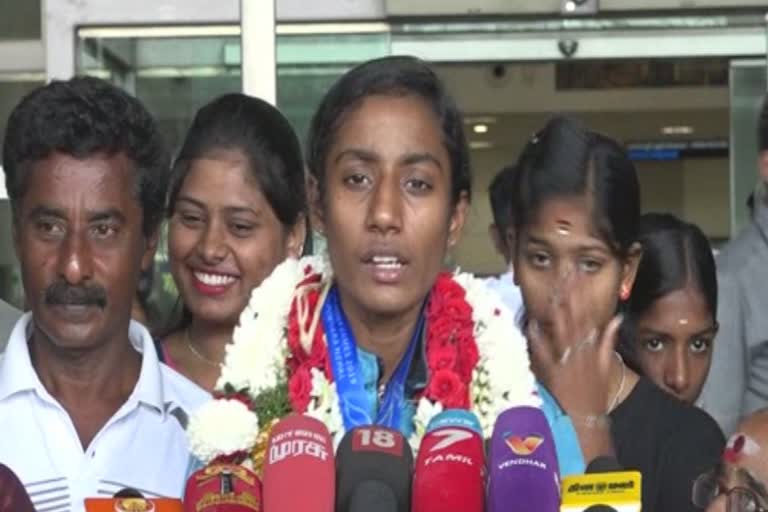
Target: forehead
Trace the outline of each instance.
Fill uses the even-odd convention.
[[[236,152],[228,152],[215,154],[193,160],[188,173],[181,188],[180,197],[193,199],[204,204],[241,206],[255,209],[263,204],[266,200],[260,184],[250,169],[250,164],[243,154]]]
[[[404,152],[421,148],[425,145],[436,147],[435,150],[447,153],[442,140],[442,130],[439,119],[425,99],[416,95],[411,94],[403,96],[371,95],[366,97],[355,107],[344,114],[335,135],[331,150],[339,150],[348,145],[361,144],[374,149],[391,149],[399,147]]]
[[[114,208],[129,207],[140,208],[136,192],[136,180],[133,163],[122,153],[114,155],[96,154],[80,159],[64,153],[55,152],[44,159],[30,164],[21,205],[24,209],[42,206],[61,208],[70,208],[76,205],[80,205],[92,208],[107,206]]]
[[[711,324],[713,319],[702,293],[695,287],[687,284],[685,287],[672,291],[654,301],[648,309],[639,319],[639,323],[654,322],[657,328],[668,331],[693,331],[697,332]]]
[[[532,217],[530,225],[525,227],[524,231],[528,231],[531,236],[548,241],[554,245],[569,245],[576,242],[582,243],[587,241],[606,245],[599,235],[593,220],[591,205],[587,197],[555,197],[544,200]]]

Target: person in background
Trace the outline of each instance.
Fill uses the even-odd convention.
[[[0,301],[0,354],[4,351],[6,343],[14,325],[22,313],[9,304],[1,300]]]
[[[718,329],[716,318],[717,304],[717,282],[714,258],[707,238],[698,227],[668,214],[649,213],[640,217],[639,238],[643,251],[635,282],[628,300],[624,304],[625,319],[621,333],[622,347],[627,363],[662,389],[684,402],[694,404],[699,397],[710,367],[714,339]]]
[[[514,282],[514,270],[512,264],[512,254],[514,245],[511,214],[512,210],[511,198],[513,193],[514,180],[516,169],[513,165],[501,169],[496,175],[489,186],[488,191],[493,220],[488,229],[491,238],[497,251],[504,259],[506,266],[506,271],[497,277],[491,277],[486,280],[487,286],[499,294],[504,302],[513,313],[517,314],[522,304],[522,300],[519,289]]]
[[[723,453],[722,460],[714,469],[701,475],[694,484],[693,501],[702,509],[706,508],[706,512],[768,512],[768,455],[768,408],[756,412],[741,421],[735,432],[730,438]]]
[[[515,278],[521,289],[525,310],[522,316],[528,339],[534,372],[574,424],[585,460],[614,455],[623,467],[642,472],[642,509],[658,512],[696,511],[691,499],[692,480],[717,462],[725,441],[715,422],[703,410],[682,404],[627,368],[616,349],[621,317],[617,315],[618,305],[630,297],[642,251],[639,241],[640,197],[636,172],[624,149],[613,140],[593,132],[575,120],[557,116],[529,141],[520,158],[513,201],[516,247],[514,258]]]
[[[717,316],[720,327],[709,376],[702,392],[701,406],[713,416],[726,434],[732,433],[741,417],[768,406],[768,292],[768,217],[768,95],[762,106],[758,128],[759,153],[757,160],[759,183],[754,196],[754,211],[746,228],[721,250],[716,260],[720,298]]]
[[[212,390],[218,379],[226,345],[231,341],[233,331],[252,291],[287,257],[299,258],[303,251],[307,224],[304,168],[299,141],[286,118],[275,108],[264,101],[241,94],[227,94],[198,110],[174,165],[168,197],[168,251],[170,268],[183,305],[182,317],[161,340],[159,352],[163,361],[207,390]]]
[[[182,497],[190,454],[184,430],[188,416],[210,396],[184,377],[158,362],[152,337],[145,327],[130,318],[140,272],[149,267],[155,252],[161,222],[170,160],[154,119],[139,101],[105,81],[87,76],[41,86],[24,97],[9,116],[3,149],[3,165],[11,207],[14,247],[20,264],[22,283],[30,310],[17,321],[0,362],[0,462],[10,467],[24,484],[37,509],[83,511],[85,497],[109,497],[123,487],[139,488],[146,496]]]
[[[158,323],[158,315],[149,300],[152,290],[154,275],[154,266],[153,263],[150,267],[142,271],[140,275],[135,299],[133,303],[131,315],[132,319],[144,325],[152,334],[155,330]]]

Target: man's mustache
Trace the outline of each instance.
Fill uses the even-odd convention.
[[[50,305],[84,305],[88,306],[93,305],[103,308],[107,305],[106,292],[101,286],[73,286],[63,281],[58,281],[47,288],[45,292],[45,302]]]

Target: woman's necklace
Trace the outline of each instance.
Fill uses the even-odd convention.
[[[615,396],[611,402],[608,409],[608,413],[612,412],[617,406],[620,400],[624,388],[626,377],[626,366],[621,356],[618,352],[614,352],[615,356],[616,356],[621,367],[621,373],[620,382]]]
[[[197,350],[191,339],[189,328],[185,329],[185,341],[187,346],[191,353],[195,356],[201,361],[211,366],[215,367],[219,367],[221,363],[212,360],[208,358]]]

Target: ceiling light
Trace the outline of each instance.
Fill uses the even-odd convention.
[[[662,127],[661,133],[665,135],[689,135],[694,133],[694,129],[692,126],[684,125],[671,125]]]
[[[576,3],[573,1],[567,1],[565,4],[565,11],[570,12],[571,12],[575,11],[576,7]]]
[[[485,149],[489,149],[493,147],[493,143],[486,141],[470,141],[470,149],[478,150]]]
[[[488,132],[488,125],[479,123],[473,126],[473,129],[474,133],[479,134],[483,134]]]

